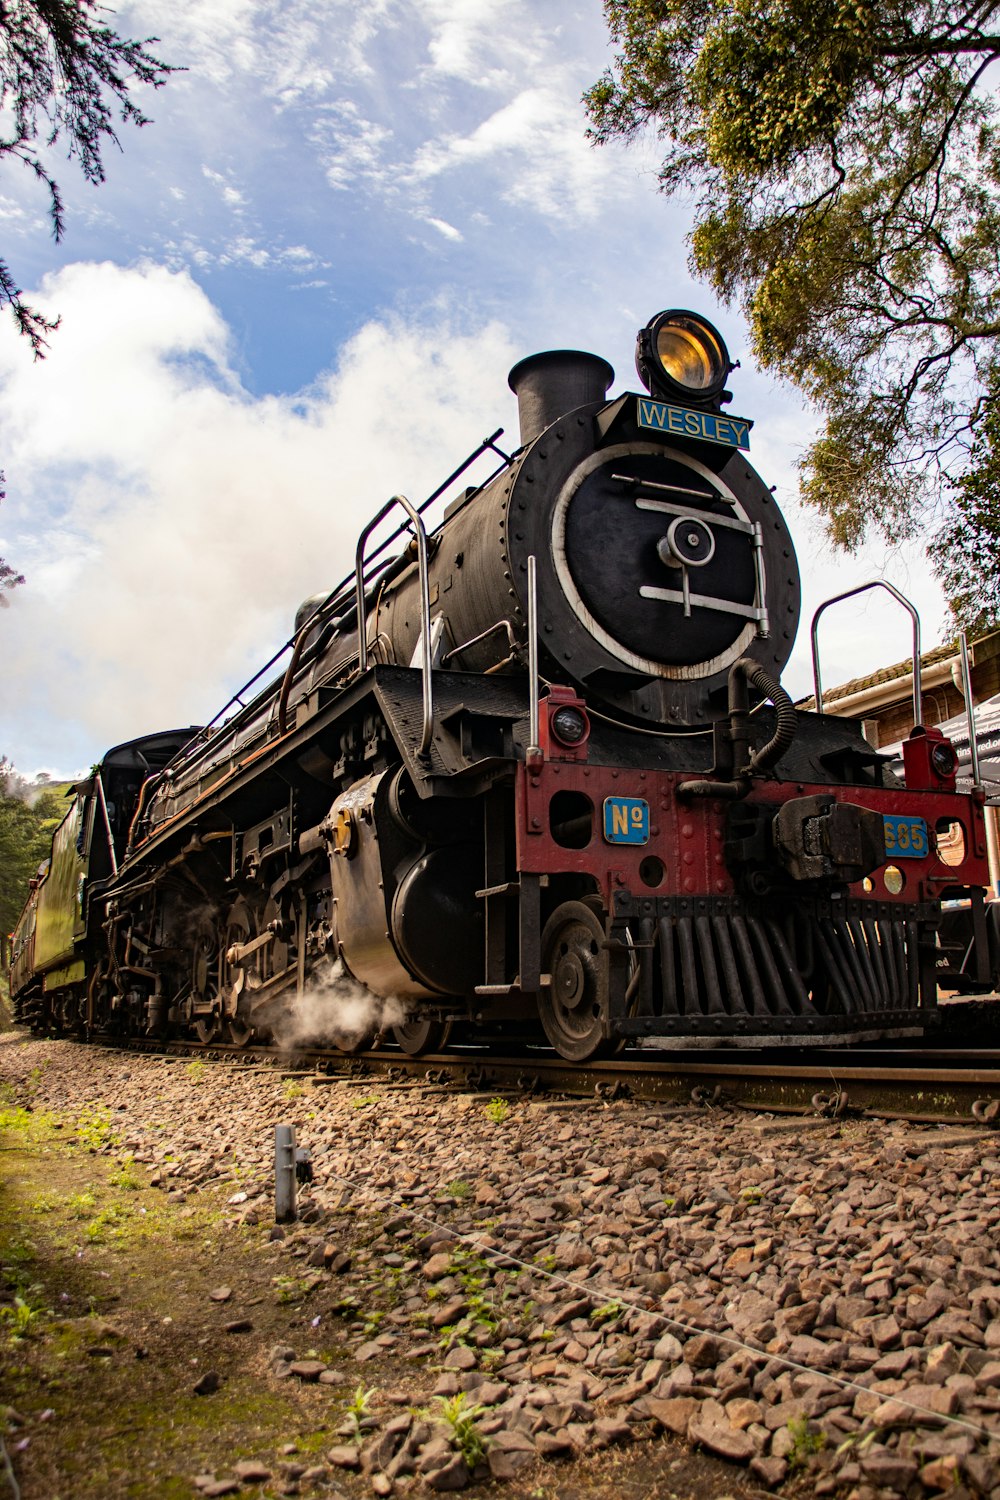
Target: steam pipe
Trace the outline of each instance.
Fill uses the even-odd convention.
[[[788,693],[751,657],[742,657],[734,663],[729,672],[729,739],[728,756],[717,755],[716,773],[720,770],[719,759],[729,761],[730,779],[717,779],[713,776],[681,783],[677,787],[677,796],[734,800],[744,798],[750,790],[751,777],[769,768],[779,760],[794,738],[797,727],[797,714]],[[759,750],[750,750],[748,685],[753,685],[773,703],[776,710],[776,727],[772,738]]]

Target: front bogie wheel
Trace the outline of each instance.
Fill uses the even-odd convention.
[[[608,958],[603,924],[591,906],[577,901],[564,902],[553,912],[545,926],[541,942],[543,982],[539,995],[539,1016],[548,1040],[559,1054],[570,1061],[584,1062],[612,1049],[603,1033],[608,1004]]]
[[[393,1025],[391,1029],[392,1036],[403,1052],[411,1056],[418,1057],[443,1051],[447,1046],[451,1033],[453,1022],[451,1018],[442,1019],[426,1018]]]

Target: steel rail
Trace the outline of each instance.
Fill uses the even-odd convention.
[[[113,1051],[132,1050],[179,1059],[196,1055],[248,1071],[292,1073],[317,1087],[366,1082],[489,1093],[499,1090],[529,1095],[560,1096],[606,1103],[619,1099],[682,1107],[736,1109],[773,1114],[837,1118],[847,1115],[959,1124],[982,1130],[1000,1122],[1000,1050],[944,1053],[912,1048],[895,1053],[877,1052],[867,1064],[859,1052],[804,1051],[795,1063],[775,1063],[757,1051],[737,1060],[730,1051],[700,1052],[696,1061],[665,1054],[573,1064],[540,1050],[502,1057],[480,1049],[451,1050],[418,1058],[388,1049],[352,1055],[314,1048],[294,1054],[274,1048],[133,1038],[90,1043]]]

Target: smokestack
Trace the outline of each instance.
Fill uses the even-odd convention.
[[[521,446],[531,442],[556,420],[579,407],[602,402],[615,375],[612,367],[601,357],[580,351],[557,350],[538,353],[520,361],[510,371],[508,382],[511,390],[517,395]]]

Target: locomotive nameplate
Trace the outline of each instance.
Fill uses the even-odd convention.
[[[886,854],[888,858],[922,858],[929,853],[929,841],[925,819],[914,817],[883,815]]]
[[[604,837],[607,842],[614,844],[645,845],[649,840],[649,805],[644,799],[617,797],[608,797],[603,802],[604,824]]]
[[[639,427],[648,430],[703,440],[746,451],[750,449],[749,432],[752,422],[747,419],[694,410],[640,397],[637,401],[637,419]]]

